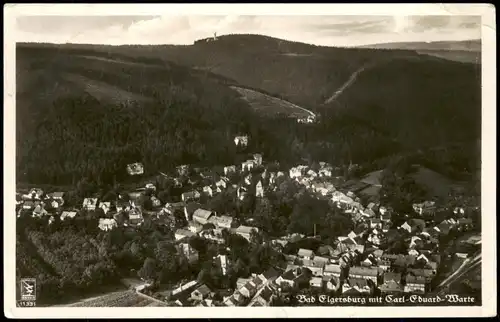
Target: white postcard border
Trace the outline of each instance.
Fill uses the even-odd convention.
[[[75,318],[79,317],[98,318],[127,317],[131,318],[208,317],[363,317],[468,317],[493,316],[497,315],[496,300],[496,173],[496,79],[496,36],[495,7],[491,4],[4,4],[4,11],[4,278],[4,315],[10,318]],[[442,307],[336,307],[272,307],[260,308],[248,307],[178,308],[174,307],[162,308],[72,308],[68,307],[26,308],[16,307],[15,250],[15,228],[16,223],[14,195],[15,185],[15,41],[15,17],[21,15],[133,15],[179,14],[204,15],[230,14],[235,15],[478,15],[482,16],[482,171],[481,195],[482,207],[482,306]]]

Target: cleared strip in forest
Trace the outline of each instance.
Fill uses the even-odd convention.
[[[315,117],[317,115],[311,111],[296,105],[292,103],[266,94],[253,90],[248,89],[236,86],[229,86],[238,92],[255,110],[272,115],[281,114],[286,114],[290,117],[294,117],[299,118],[311,116]]]

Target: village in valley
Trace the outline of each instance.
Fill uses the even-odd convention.
[[[213,257],[213,263],[223,278],[235,263],[228,242],[229,236],[237,235],[248,242],[268,245],[281,256],[281,261],[269,263],[265,270],[238,277],[236,284],[222,290],[212,289],[200,279],[184,280],[173,286],[148,293],[153,281],[132,271],[127,283],[132,289],[172,306],[259,306],[302,305],[293,302],[295,294],[329,294],[336,297],[418,294],[429,294],[444,286],[449,278],[467,262],[477,261],[481,246],[480,234],[470,214],[479,211],[477,207],[441,205],[429,199],[413,204],[413,213],[397,214],[389,204],[383,204],[375,199],[366,202],[360,198],[361,193],[380,190],[381,184],[370,174],[369,179],[353,182],[345,181],[338,168],[324,162],[313,164],[300,164],[285,170],[276,162],[266,160],[264,154],[248,153],[248,159],[240,164],[228,165],[215,169],[201,169],[187,165],[178,166],[175,173],[159,173],[158,177],[171,183],[178,195],[169,194],[167,199],[154,179],[118,195],[115,199],[87,195],[79,206],[68,205],[65,191],[46,192],[36,187],[17,193],[17,216],[48,218],[47,223],[70,221],[78,217],[84,211],[97,213],[99,230],[110,232],[119,227],[134,229],[141,226],[147,218],[165,226],[173,232],[173,240],[179,256],[185,256],[189,263],[196,263],[200,256],[190,240],[200,237],[207,244],[225,245],[229,247]],[[242,203],[249,199],[257,202],[278,189],[285,182],[319,200],[327,201],[332,211],[350,220],[349,230],[325,242],[317,231],[322,222],[312,222],[312,235],[293,231],[281,236],[273,236],[251,216],[236,218],[232,212],[220,212],[210,207],[210,201],[222,194],[233,195],[236,201]],[[127,170],[130,177],[142,177],[145,171],[141,162],[128,164]],[[235,145],[243,151],[251,138],[243,134],[234,138]],[[399,225],[395,223],[394,217],[404,218]]]

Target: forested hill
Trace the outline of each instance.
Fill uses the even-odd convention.
[[[251,131],[247,127],[253,114],[244,101],[240,100],[237,93],[215,80],[190,69],[161,61],[134,59],[119,56],[105,57],[83,51],[77,54],[55,47],[43,47],[32,45],[17,47],[17,166],[18,180],[36,183],[74,183],[87,176],[96,182],[110,182],[124,175],[126,163],[143,162],[147,169],[161,169],[165,171],[180,163],[192,162],[229,163],[234,160],[233,137],[238,133]]]
[[[321,47],[255,35],[228,35],[214,41],[202,40],[188,46],[128,46],[17,44],[17,180],[26,182],[72,184],[86,177],[102,183],[110,183],[123,177],[126,163],[141,161],[148,172],[167,171],[175,165],[186,163],[213,165],[233,164],[238,161],[232,138],[238,133],[249,133],[253,138],[249,151],[264,153],[266,159],[292,163],[307,158],[341,164],[348,162],[369,163],[388,156],[432,149],[441,151],[433,160],[457,160],[449,168],[460,171],[470,171],[477,166],[477,143],[480,138],[480,66],[452,62],[411,51]],[[314,125],[300,125],[290,120],[279,121],[261,118],[255,113],[230,85],[254,89],[289,101],[318,113],[321,121]],[[364,71],[331,102],[324,102],[336,92],[365,64],[373,66]]]

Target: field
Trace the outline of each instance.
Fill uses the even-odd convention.
[[[155,301],[145,296],[138,294],[135,291],[129,290],[125,291],[115,292],[100,296],[80,301],[72,304],[66,305],[58,305],[58,307],[125,307],[134,307],[157,306],[168,306],[160,301]]]
[[[314,113],[306,109],[300,107],[287,101],[274,97],[252,90],[234,86],[230,86],[235,90],[241,95],[243,99],[247,101],[250,105],[253,108],[260,113],[263,113],[270,116],[275,115],[286,115],[292,118],[304,118],[310,116],[314,116]]]

